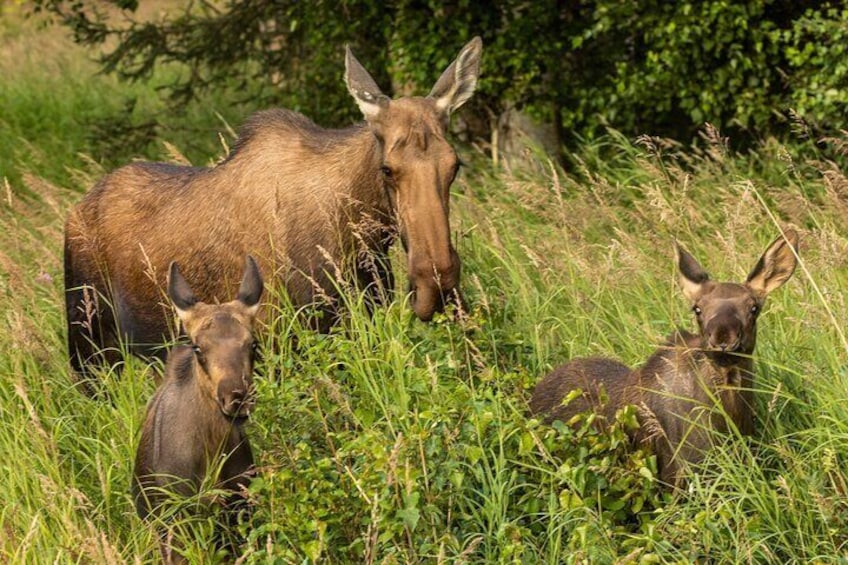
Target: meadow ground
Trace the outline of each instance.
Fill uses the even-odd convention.
[[[258,410],[248,427],[262,472],[252,488],[253,518],[244,526],[243,562],[534,563],[588,562],[844,562],[848,557],[848,351],[843,321],[848,317],[848,180],[839,166],[820,157],[816,144],[802,139],[788,147],[769,139],[749,155],[730,155],[717,135],[708,132],[697,152],[658,139],[627,140],[611,133],[573,153],[566,171],[532,150],[497,170],[472,148],[459,148],[468,166],[453,187],[452,218],[471,312],[462,325],[445,316],[428,325],[418,323],[402,299],[369,319],[354,300],[348,321],[329,336],[303,330],[285,307],[265,333],[282,345],[265,353],[258,381]],[[155,536],[136,518],[128,491],[137,435],[156,369],[131,358],[123,374],[102,375],[111,402],[87,399],[72,387],[64,344],[61,238],[66,212],[105,170],[138,156],[172,159],[167,142],[201,165],[222,154],[218,131],[226,142],[248,109],[211,96],[179,117],[152,122],[168,113],[153,83],[125,85],[106,77],[54,28],[42,29],[12,14],[4,4],[0,30],[0,320],[0,562],[151,562],[157,557]],[[587,424],[575,429],[543,426],[525,413],[531,388],[549,369],[575,355],[609,355],[635,366],[674,328],[695,325],[676,283],[672,244],[676,238],[719,279],[742,279],[782,226],[801,232],[801,264],[792,280],[770,298],[760,323],[756,389],[757,432],[752,438],[722,437],[682,494],[674,497],[658,489],[650,456],[627,448],[623,430],[633,415],[625,412],[606,434]],[[204,515],[185,524],[186,551],[194,562],[216,562],[207,552],[215,516]]]

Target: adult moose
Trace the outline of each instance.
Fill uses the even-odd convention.
[[[756,345],[757,320],[767,295],[789,280],[796,266],[797,232],[788,230],[768,247],[744,283],[715,282],[690,254],[678,246],[676,250],[682,290],[690,301],[699,326],[698,335],[679,330],[639,368],[632,370],[615,360],[600,358],[577,358],[557,368],[538,383],[529,402],[532,413],[545,415],[547,421],[558,420],[567,421],[579,412],[594,410],[610,421],[618,409],[629,404],[635,405],[640,426],[633,439],[649,446],[656,455],[661,481],[674,486],[681,481],[687,464],[702,460],[704,452],[711,444],[713,431],[726,431],[731,421],[742,434],[752,434],[754,427],[753,398],[754,365],[751,356]],[[575,388],[584,393],[565,405],[562,400]],[[605,392],[609,401],[601,402]]]
[[[242,256],[254,255],[263,271],[283,282],[291,302],[297,307],[335,299],[339,285],[357,284],[379,303],[394,281],[385,256],[397,232],[407,252],[407,268],[415,315],[426,322],[443,307],[445,299],[457,297],[461,262],[450,240],[449,191],[458,169],[458,158],[445,136],[450,115],[473,95],[479,72],[482,41],[475,37],[460,52],[426,97],[405,97],[393,100],[384,94],[348,48],[345,58],[345,83],[365,117],[365,123],[341,130],[323,129],[299,113],[280,109],[260,112],[249,118],[228,158],[213,168],[144,162],[129,164],[105,176],[71,212],[65,227],[65,279],[69,353],[76,375],[87,378],[93,365],[118,362],[117,347],[123,340],[134,354],[163,356],[160,346],[169,334],[167,305],[158,298],[170,260],[175,260],[193,282],[199,299],[209,303],[224,297],[228,284],[238,280]],[[334,316],[329,314],[316,323],[320,330],[329,326]]]

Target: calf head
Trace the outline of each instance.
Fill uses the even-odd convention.
[[[253,335],[253,326],[263,288],[263,283],[256,261],[248,255],[245,270],[236,300],[221,304],[207,304],[197,300],[175,262],[170,265],[168,293],[193,347],[194,365],[198,384],[205,395],[216,402],[223,415],[232,419],[241,419],[248,416],[253,406],[253,368],[257,345]]]
[[[788,280],[794,272],[797,261],[798,234],[793,230],[787,230],[783,235],[772,242],[743,283],[718,282],[712,281],[707,273],[693,257],[677,244],[676,249],[680,280],[685,296],[690,300],[698,323],[702,342],[701,346],[706,350],[722,353],[752,354],[756,341],[756,322],[767,295]]]

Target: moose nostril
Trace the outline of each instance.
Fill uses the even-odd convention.
[[[219,396],[219,400],[222,408],[226,413],[230,413],[232,411],[237,410],[244,404],[245,398],[245,393],[241,390],[233,390]]]
[[[708,344],[711,349],[718,350],[725,352],[735,350],[738,346],[740,341],[738,332],[736,332],[725,330],[720,330],[711,335],[708,340]]]

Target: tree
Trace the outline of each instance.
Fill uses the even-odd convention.
[[[224,0],[223,4],[189,3],[183,10],[158,21],[131,19],[138,0],[110,0],[106,3],[130,16],[121,22],[84,1],[36,0],[36,9],[48,11],[73,30],[77,41],[91,46],[114,45],[100,57],[104,70],[132,80],[145,79],[160,64],[179,63],[185,70],[170,87],[175,100],[183,103],[207,88],[233,88],[260,105],[277,104],[300,110],[325,126],[347,124],[359,117],[342,84],[343,46],[349,43],[387,94],[418,92],[432,84],[460,47],[476,34],[484,39],[483,75],[470,109],[463,112],[475,135],[486,135],[506,109],[516,108],[554,126],[560,141],[593,135],[609,125],[633,137],[645,133],[690,140],[706,121],[731,134],[745,132],[754,137],[786,130],[786,112],[795,107],[801,117],[815,118],[822,128],[844,122],[848,114],[848,72],[842,60],[848,12],[827,2],[808,0],[693,1],[547,0],[441,1],[429,0],[358,0],[299,2],[288,0]]]

